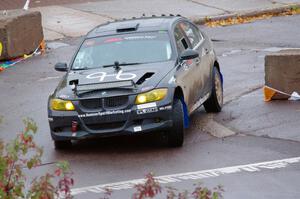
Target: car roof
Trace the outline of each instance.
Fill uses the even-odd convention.
[[[176,16],[170,15],[172,16],[156,16],[146,17],[136,18],[126,19],[116,20],[112,22],[108,22],[104,24],[98,26],[89,32],[86,37],[89,38],[119,34],[131,32],[136,32],[134,33],[149,31],[157,31],[164,30],[169,31],[173,23],[179,19],[185,19],[185,18],[178,15]]]

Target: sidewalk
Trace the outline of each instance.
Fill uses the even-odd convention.
[[[64,0],[60,3],[76,2],[76,4],[67,4],[33,8],[30,9],[42,11],[45,40],[54,40],[66,37],[76,37],[84,35],[92,28],[102,23],[116,19],[125,18],[138,17],[144,14],[147,16],[166,14],[179,14],[197,21],[204,19],[208,16],[231,16],[234,14],[244,14],[269,10],[285,8],[292,5],[300,5],[300,0],[154,0],[150,1],[146,0],[114,0],[100,1],[92,0],[93,2],[78,3],[84,0],[78,0],[72,1],[68,0]],[[32,1],[31,3],[34,7],[38,1]],[[47,4],[47,0],[44,1],[40,1]]]

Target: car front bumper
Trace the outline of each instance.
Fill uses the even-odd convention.
[[[164,99],[163,101],[131,106],[126,108],[87,113],[75,111],[54,111],[49,109],[48,119],[51,131],[52,140],[77,140],[98,137],[108,137],[120,135],[130,135],[146,133],[157,131],[162,131],[170,128],[173,126],[172,117],[172,102],[167,102]],[[72,123],[77,122],[76,131],[72,130]]]

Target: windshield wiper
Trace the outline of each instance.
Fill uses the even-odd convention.
[[[117,61],[113,64],[105,65],[101,66],[104,68],[109,67],[114,67],[118,68],[120,66],[137,65],[141,64],[143,63],[135,62],[131,63],[127,63],[123,62],[124,63],[120,63]]]
[[[78,70],[85,70],[90,69],[88,67],[84,67],[82,68],[74,68],[72,69],[77,71]]]
[[[143,63],[134,62],[136,63],[128,63],[122,62],[124,63],[120,63],[117,61],[113,64],[105,65],[101,66],[104,68],[109,67],[113,67],[117,70],[121,69],[120,68],[119,66],[123,66],[134,65],[138,65]],[[93,69],[96,67],[89,68],[91,67],[84,67],[82,68],[74,68],[71,70],[76,70],[76,71],[78,70],[82,70]]]

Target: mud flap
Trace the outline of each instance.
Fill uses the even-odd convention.
[[[182,96],[180,99],[180,100],[183,106],[184,116],[184,128],[188,128],[189,126],[190,120],[189,122],[190,119],[189,118],[187,106]]]

